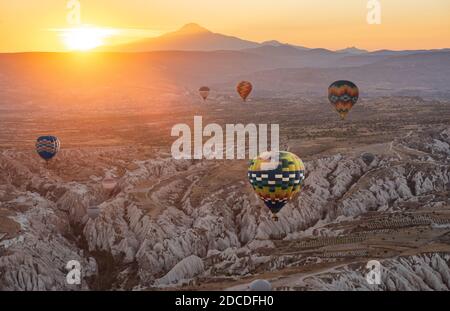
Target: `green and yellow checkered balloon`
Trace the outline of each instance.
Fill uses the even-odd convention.
[[[305,167],[301,159],[293,153],[282,151],[278,153],[278,161],[274,162],[275,153],[271,152],[266,152],[261,154],[257,157],[250,161],[248,169],[248,178],[256,193],[263,201],[273,214],[275,219],[277,219],[276,215],[294,196],[300,192],[305,176]]]

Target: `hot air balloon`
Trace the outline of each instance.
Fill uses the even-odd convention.
[[[95,220],[99,215],[101,211],[97,206],[89,206],[87,209],[87,213],[90,219],[91,219]]]
[[[200,96],[204,99],[202,100],[206,100],[208,97],[210,92],[210,88],[205,86],[204,86],[199,89]]]
[[[271,283],[266,280],[262,280],[258,279],[250,283],[249,288],[250,291],[272,291],[272,288]]]
[[[245,101],[252,91],[253,87],[251,83],[247,81],[241,81],[237,86],[237,91],[243,100],[244,101]]]
[[[57,154],[60,148],[60,142],[58,138],[53,136],[42,136],[37,139],[36,144],[36,150],[40,157],[47,161],[47,163]]]
[[[107,191],[112,191],[117,185],[117,180],[109,176],[107,177],[105,177],[102,181],[102,185],[103,189]]]
[[[362,159],[366,165],[369,165],[374,161],[375,157],[372,153],[363,153],[361,156]]]
[[[328,90],[328,96],[329,100],[334,107],[340,115],[341,119],[345,119],[349,112],[357,102],[359,97],[359,91],[357,86],[353,82],[342,80],[335,82],[331,84]]]
[[[276,222],[278,218],[276,215],[289,201],[293,199],[296,194],[300,192],[305,176],[305,168],[301,159],[294,154],[286,151],[278,152],[278,162],[274,162],[275,152],[265,152],[254,159],[250,161],[248,169],[248,178],[256,193],[264,202],[273,214],[273,218]]]

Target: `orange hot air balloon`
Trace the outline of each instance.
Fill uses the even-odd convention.
[[[210,88],[205,86],[204,86],[199,89],[200,96],[204,99],[202,100],[206,100],[208,97],[210,92]]]
[[[339,114],[342,120],[344,120],[350,111],[357,102],[359,97],[359,92],[358,87],[354,83],[350,81],[341,80],[335,82],[331,85],[328,90],[328,97],[330,102],[335,108]]]
[[[245,101],[252,91],[253,87],[251,83],[247,81],[241,81],[237,86],[237,91],[243,100],[244,101]]]

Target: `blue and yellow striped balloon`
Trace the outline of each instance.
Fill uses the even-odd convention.
[[[58,138],[54,136],[42,136],[37,139],[36,144],[36,150],[40,157],[47,161],[51,160],[58,152],[60,148],[60,142]]]
[[[293,153],[282,151],[278,153],[278,162],[273,161],[274,152],[267,152],[263,153],[254,159],[250,161],[248,169],[248,178],[256,193],[264,202],[273,214],[276,221],[276,215],[294,196],[300,192],[305,176],[305,167],[301,159]]]

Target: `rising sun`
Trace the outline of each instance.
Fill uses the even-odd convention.
[[[78,27],[70,28],[62,30],[62,34],[61,35],[64,43],[69,50],[82,51],[87,51],[104,45],[104,40],[116,34],[117,31],[113,29],[98,28],[89,26],[80,26]]]

